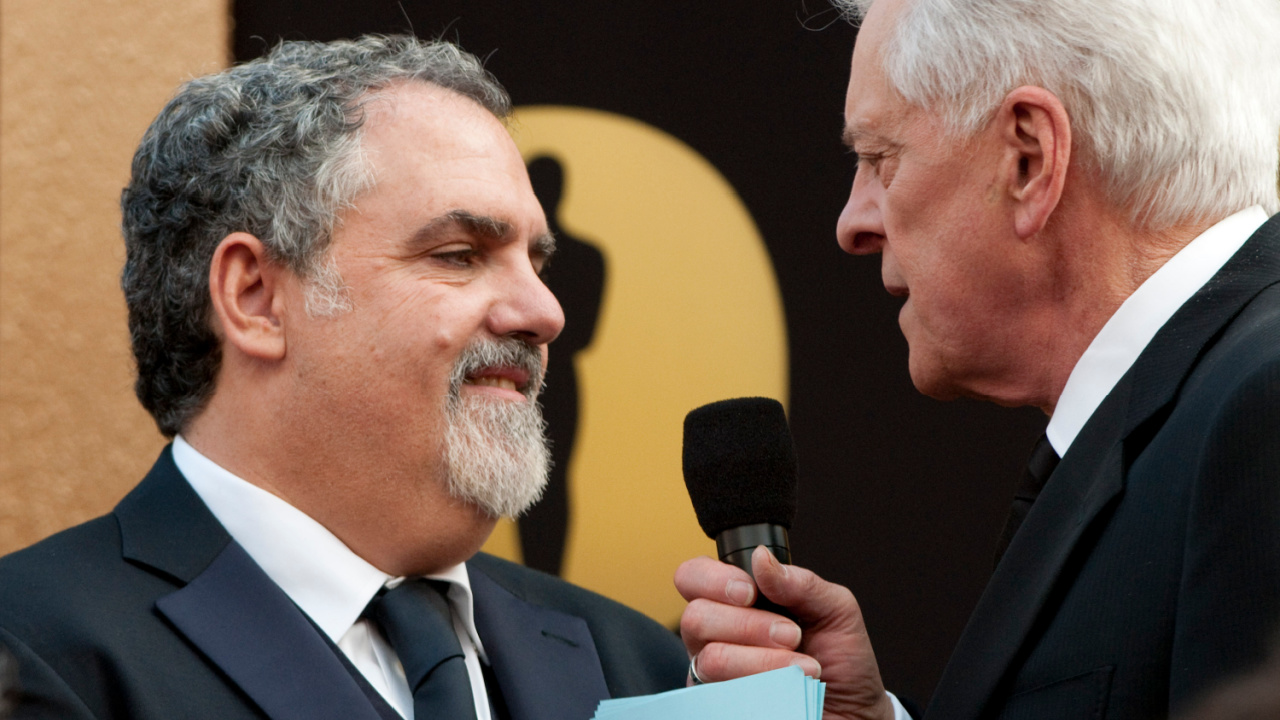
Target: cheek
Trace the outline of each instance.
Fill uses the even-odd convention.
[[[399,383],[420,384],[437,390],[447,379],[462,350],[477,337],[487,332],[487,316],[492,292],[482,283],[474,282],[459,284],[442,282],[415,274],[412,268],[382,278],[375,291],[367,293],[354,312],[358,317],[351,318],[357,334],[349,343],[354,347],[363,347],[371,374],[395,377]]]
[[[960,197],[935,196],[952,202],[919,202],[919,193],[912,193],[894,206],[891,213],[886,213],[886,229],[888,240],[885,250],[885,264],[898,268],[910,285],[912,295],[919,293],[964,298],[968,288],[981,285],[983,278],[998,270],[1003,258],[994,255],[989,230],[984,224],[985,217],[980,208],[971,207]]]
[[[452,288],[429,284],[407,284],[385,294],[369,308],[378,337],[389,347],[416,348],[418,354],[427,349],[445,350],[470,333],[474,325],[474,315],[465,300]]]
[[[976,293],[980,292],[979,284],[980,274],[968,265],[968,259],[957,245],[961,243],[957,238],[930,233],[917,233],[891,251],[885,250],[883,272],[887,283],[892,278],[899,278],[909,291],[898,320],[908,341],[951,344],[955,342],[954,334],[962,332],[973,307]]]
[[[487,332],[483,305],[466,294],[436,294],[427,298],[406,301],[393,313],[387,315],[383,333],[385,341],[380,349],[387,372],[400,374],[402,383],[421,387],[424,393],[442,395],[446,393],[451,374],[465,348]]]
[[[416,329],[419,344],[453,360],[459,352],[478,336],[486,332],[486,315],[483,306],[464,297],[454,297],[432,303],[428,310],[420,308],[406,318],[406,323],[412,323]]]

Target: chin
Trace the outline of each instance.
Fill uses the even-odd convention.
[[[967,393],[961,392],[951,386],[941,383],[918,380],[913,376],[913,384],[918,391],[922,394],[933,399],[941,401],[950,401],[966,397],[975,397]]]
[[[917,390],[927,396],[940,401],[949,401],[964,398],[988,402],[1005,407],[1044,406],[1034,395],[1012,381],[989,378],[985,381],[972,380],[968,382],[963,382],[953,376],[942,371],[941,366],[927,367],[923,363],[917,364],[913,358],[910,368],[912,381]]]
[[[913,385],[923,395],[942,401],[949,401],[965,396],[952,380],[942,369],[942,364],[934,359],[922,360],[919,353],[911,349],[909,353],[909,372]]]

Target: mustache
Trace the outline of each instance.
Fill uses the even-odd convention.
[[[508,336],[498,338],[478,337],[465,347],[452,369],[449,386],[450,401],[460,400],[461,388],[468,376],[488,368],[503,367],[512,367],[520,369],[527,373],[528,379],[521,391],[530,401],[535,400],[542,389],[545,381],[541,352],[537,346],[523,339]]]

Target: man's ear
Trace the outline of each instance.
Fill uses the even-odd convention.
[[[1040,87],[1022,86],[1011,91],[1005,98],[996,116],[1001,137],[1009,151],[1008,155],[1014,163],[1009,166],[1008,186],[1009,195],[1015,204],[1015,232],[1025,240],[1041,230],[1060,201],[1065,183],[1071,151],[1071,131],[1068,113],[1059,99],[1052,93]]]
[[[265,361],[278,361],[285,356],[283,279],[290,273],[286,268],[268,259],[266,249],[259,239],[247,233],[237,232],[226,236],[216,248],[210,267],[209,285],[212,303],[223,341],[228,346],[233,346],[245,355]]]

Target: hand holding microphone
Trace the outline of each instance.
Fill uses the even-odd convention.
[[[858,604],[848,589],[826,581],[806,569],[781,564],[764,552],[753,552],[758,545],[768,546],[778,560],[791,561],[787,536],[796,510],[796,457],[780,403],[761,397],[718,402],[692,411],[685,420],[684,477],[701,526],[716,542],[723,563],[706,557],[685,561],[676,572],[674,584],[689,604],[681,618],[681,635],[697,675],[704,681],[720,681],[794,665],[828,683],[823,718],[893,718],[893,708],[884,689]]]

